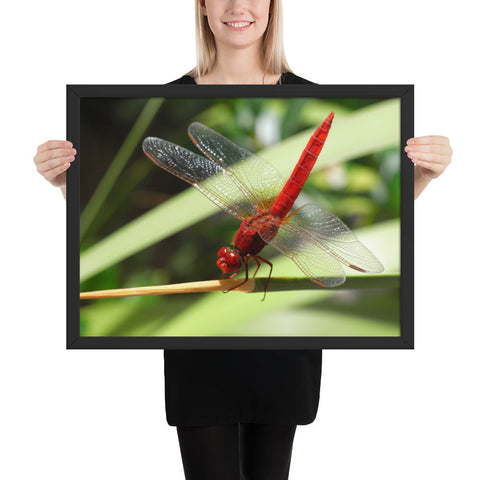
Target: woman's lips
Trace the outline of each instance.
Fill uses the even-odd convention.
[[[233,30],[238,31],[242,31],[247,29],[254,23],[250,21],[231,21],[229,22],[223,22],[227,27]]]

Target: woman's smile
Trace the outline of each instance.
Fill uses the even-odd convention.
[[[221,22],[229,28],[236,31],[242,31],[247,29],[255,22],[251,21],[231,21],[227,22]]]

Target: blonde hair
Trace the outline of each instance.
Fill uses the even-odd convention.
[[[286,73],[291,71],[286,59],[283,42],[283,16],[281,0],[270,0],[270,11],[268,23],[263,37],[262,50],[264,60],[267,73],[276,74]],[[197,65],[190,71],[186,74],[194,77],[198,77],[206,74],[211,71],[215,64],[216,58],[216,45],[214,35],[209,26],[207,16],[203,15],[199,0],[195,0],[195,13],[196,47]]]

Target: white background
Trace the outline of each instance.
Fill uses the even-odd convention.
[[[2,11],[1,146],[2,275],[1,366],[1,445],[0,477],[8,479],[183,479],[176,429],[167,425],[164,412],[163,351],[65,351],[65,205],[61,193],[41,178],[32,162],[37,145],[47,140],[65,138],[65,85],[79,83],[164,83],[179,77],[194,65],[193,1],[69,1],[19,2]],[[478,378],[479,296],[473,273],[478,272],[478,164],[479,94],[477,17],[467,1],[312,1],[284,0],[287,58],[297,75],[325,84],[398,83],[415,84],[415,135],[438,134],[449,136],[454,150],[453,161],[444,176],[434,181],[415,204],[416,247],[416,342],[414,351],[325,351],[320,408],[315,423],[297,428],[290,479],[465,479],[479,478],[478,455],[479,407]]]

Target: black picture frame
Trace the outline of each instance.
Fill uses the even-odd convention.
[[[80,250],[79,234],[80,202],[80,172],[83,152],[79,151],[67,174],[67,320],[66,345],[68,349],[142,349],[146,348],[175,349],[321,349],[327,348],[344,349],[383,349],[414,348],[414,169],[402,147],[400,154],[401,194],[400,220],[401,224],[400,337],[289,337],[283,336],[259,337],[89,337],[80,335],[80,268],[79,264]],[[400,137],[403,147],[408,139],[414,136],[414,85],[274,85],[270,86],[188,85],[67,85],[67,138],[75,146],[80,145],[81,104],[83,99],[102,98],[151,98],[158,97],[173,98],[284,97],[345,98],[349,97],[389,99],[398,98],[401,104]]]

